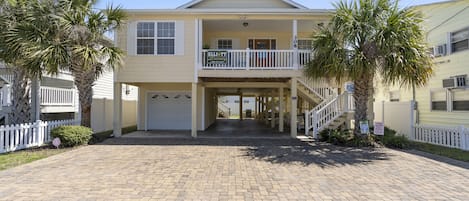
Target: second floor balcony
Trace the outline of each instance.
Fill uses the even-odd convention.
[[[216,70],[286,70],[296,70],[305,65],[309,62],[312,54],[310,50],[255,50],[247,49],[245,50],[202,50],[202,69],[207,70],[213,69]]]

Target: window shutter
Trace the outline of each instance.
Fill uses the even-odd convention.
[[[137,37],[136,33],[137,31],[137,22],[134,22],[130,21],[129,23],[128,21],[127,39],[127,55],[131,56],[135,56],[137,51],[136,50],[137,43],[136,45]]]
[[[184,21],[176,21],[175,26],[176,31],[175,36],[175,55],[184,55],[185,43],[185,32]]]

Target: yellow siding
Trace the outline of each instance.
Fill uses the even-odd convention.
[[[418,102],[419,118],[421,124],[445,125],[452,126],[463,125],[469,128],[469,111],[463,111],[449,112],[443,111],[431,111],[431,106],[430,91],[434,90],[438,91],[443,90],[443,93],[439,92],[435,94],[436,98],[440,98],[445,95],[442,85],[442,80],[451,76],[469,74],[469,50],[465,50],[445,56],[435,58],[434,74],[427,86],[416,89],[416,101]],[[446,3],[417,7],[427,18],[425,27],[428,32],[428,42],[430,46],[440,45],[448,42],[448,33],[457,31],[468,27],[467,19],[469,19],[469,11],[467,1],[460,1],[458,2]],[[378,85],[375,96],[376,101],[389,101],[388,92],[394,90],[400,90],[400,101],[408,101],[412,100],[412,89],[401,89],[397,86],[386,87]],[[460,97],[469,97],[469,87],[464,90],[456,90]]]
[[[160,20],[180,20],[184,21],[184,55],[139,55],[135,56],[131,55],[126,55],[124,67],[118,70],[116,80],[120,82],[187,82],[191,82],[194,80],[195,46],[195,20],[190,17],[172,16],[172,17],[156,15],[152,17],[149,16],[137,18],[142,21],[147,20],[151,20],[155,21]],[[118,46],[127,51],[127,35],[128,31],[126,27],[119,31],[117,36],[118,42]],[[135,19],[130,19],[129,22],[135,22]]]
[[[237,1],[229,0],[205,0],[193,6],[192,8],[293,8],[292,6],[280,0],[235,0]]]

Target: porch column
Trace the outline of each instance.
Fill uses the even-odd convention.
[[[113,133],[114,137],[121,137],[122,135],[122,88],[122,83],[118,82],[115,82],[114,85],[114,97],[113,103],[114,103],[113,107],[114,111],[113,117],[114,115],[113,124]]]
[[[299,64],[298,59],[299,61],[298,44],[298,22],[295,18],[295,20],[293,20],[293,26],[292,41],[294,53],[293,64],[294,69],[298,69],[299,68]]]
[[[269,121],[269,115],[268,110],[269,112],[270,101],[268,96],[266,96],[265,107],[265,112],[264,116],[265,124],[268,125]]]
[[[243,120],[243,94],[241,93],[239,97],[240,97],[239,100],[239,108],[240,120]]]
[[[291,136],[292,138],[296,138],[297,136],[297,103],[298,99],[297,94],[297,78],[295,77],[294,76],[291,80],[291,121]]]
[[[258,109],[258,98],[259,97],[255,96],[255,107],[254,114],[257,119]]]
[[[275,128],[276,123],[276,119],[275,114],[276,113],[275,108],[276,108],[275,105],[275,99],[274,94],[275,96],[274,90],[272,90],[272,100],[270,105],[271,107],[271,128]]]
[[[280,88],[279,89],[279,132],[284,132],[284,88],[282,87]]]
[[[191,119],[192,117],[191,126],[192,124],[191,131],[191,135],[193,138],[197,138],[197,98],[198,100],[197,91],[198,86],[196,82],[192,83],[192,89],[191,100],[192,104],[191,109],[192,107]]]

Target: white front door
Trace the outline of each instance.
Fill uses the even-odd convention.
[[[150,130],[191,130],[191,92],[152,92],[148,93],[147,102],[148,100],[147,121],[147,128]]]

